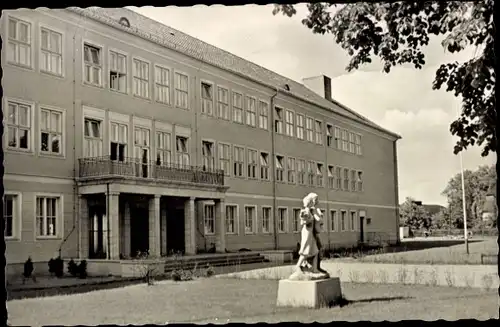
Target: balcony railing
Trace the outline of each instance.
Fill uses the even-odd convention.
[[[135,158],[123,158],[123,160],[112,160],[110,156],[83,158],[79,159],[79,175],[81,178],[114,176],[127,177],[132,177],[165,181],[174,181],[224,186],[224,171],[211,168],[172,164],[160,164],[154,161],[150,161],[144,162],[143,160]]]

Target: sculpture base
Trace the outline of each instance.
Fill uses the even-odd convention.
[[[327,307],[337,304],[342,298],[340,279],[336,277],[337,278],[331,278],[319,280],[310,280],[306,281],[302,280],[291,280],[287,279],[279,281],[277,300],[277,306],[298,307],[316,308]]]

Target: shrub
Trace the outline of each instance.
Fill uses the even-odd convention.
[[[77,276],[79,271],[78,270],[78,266],[72,258],[68,263],[68,271],[71,276],[75,277]]]
[[[32,277],[32,274],[34,270],[33,262],[32,261],[30,256],[25,262],[24,264],[23,275],[24,278],[28,278]]]
[[[86,260],[82,260],[78,266],[78,275],[80,279],[85,279],[87,276],[87,262]]]
[[[50,275],[54,275],[59,278],[63,277],[64,273],[64,263],[63,259],[59,256],[55,259],[50,259],[48,264],[49,266],[49,272],[52,274]]]

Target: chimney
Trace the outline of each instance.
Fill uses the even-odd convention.
[[[302,80],[305,86],[319,95],[323,97],[328,101],[332,101],[331,84],[331,78],[327,76],[323,75],[318,76],[306,78]]]

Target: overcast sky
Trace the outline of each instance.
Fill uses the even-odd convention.
[[[429,204],[446,204],[446,199],[440,195],[449,179],[460,170],[459,156],[452,155],[455,140],[449,132],[449,125],[455,119],[460,102],[445,90],[433,91],[431,87],[437,67],[444,62],[468,60],[473,54],[473,50],[454,55],[445,52],[438,41],[432,42],[426,52],[426,66],[421,70],[404,67],[394,68],[389,75],[382,73],[380,65],[376,63],[351,73],[344,71],[350,57],[334,42],[332,35],[315,35],[300,23],[308,11],[302,3],[298,8],[298,15],[291,18],[280,15],[272,16],[273,5],[261,6],[256,5],[234,6],[210,6],[200,5],[192,7],[129,7],[140,13],[292,79],[301,82],[302,78],[323,74],[332,77],[332,97],[384,127],[401,135],[403,140],[398,141],[398,157],[400,204],[408,195]],[[496,154],[482,159],[480,148],[474,147],[463,154],[465,169],[475,169],[480,165],[496,163]]]

